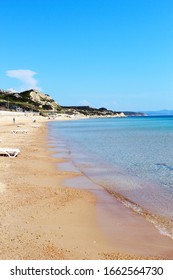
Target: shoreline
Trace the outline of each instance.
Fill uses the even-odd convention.
[[[152,252],[144,253],[139,252],[135,254],[129,250],[128,243],[130,241],[129,236],[124,244],[119,238],[124,230],[130,229],[133,234],[134,228],[130,228],[127,223],[125,227],[117,226],[123,221],[117,217],[115,228],[115,232],[105,232],[105,220],[110,225],[114,213],[120,213],[123,208],[121,204],[116,202],[114,211],[111,215],[112,207],[109,211],[105,209],[103,194],[102,198],[87,189],[80,189],[80,183],[76,182],[80,176],[73,172],[58,170],[57,166],[58,162],[64,162],[64,159],[52,157],[53,152],[50,150],[51,144],[48,140],[46,124],[47,120],[43,118],[38,118],[34,128],[31,118],[22,118],[18,117],[15,124],[8,120],[1,123],[1,135],[2,141],[0,145],[2,147],[6,146],[20,148],[21,153],[18,157],[11,159],[7,157],[1,157],[0,167],[3,172],[0,176],[0,184],[1,220],[0,224],[1,230],[0,259],[4,259],[8,260],[13,259],[57,259],[61,260],[66,259],[71,260],[76,259],[172,259],[173,256],[169,250],[162,248],[163,252],[157,251],[157,253]],[[13,129],[27,129],[28,133],[26,135],[22,134],[14,135],[10,131]],[[67,179],[75,184],[79,187],[75,188],[65,183]],[[156,234],[159,242],[165,238]],[[126,216],[127,212],[123,212],[127,220],[133,216]],[[101,219],[99,211],[106,216]],[[166,244],[172,244],[169,240]],[[114,241],[116,231],[116,240]]]

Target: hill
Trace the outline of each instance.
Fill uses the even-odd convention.
[[[13,92],[2,90],[0,90],[0,108],[1,110],[6,109],[18,111],[25,111],[42,112],[51,111],[56,113],[57,112],[61,110],[61,106],[57,103],[47,94],[42,93],[37,90],[31,89],[29,90],[18,93],[19,92]]]
[[[88,106],[61,106],[63,110],[65,113],[70,115],[81,114],[85,116],[94,117],[118,117],[135,116],[143,116],[146,114],[142,113],[132,112],[127,112],[115,111],[109,110],[103,107],[98,109],[97,108],[93,108]]]
[[[115,117],[138,116],[144,116],[144,113],[130,112],[121,112],[109,110],[103,107],[98,109],[87,106],[61,106],[47,94],[45,94],[37,90],[31,89],[26,91],[20,92],[12,92],[5,90],[0,90],[0,110],[26,111],[38,112],[43,115],[61,113],[59,112],[69,115],[88,117]]]

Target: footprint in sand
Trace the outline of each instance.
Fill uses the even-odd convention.
[[[6,188],[6,185],[0,182],[0,193],[4,192]]]

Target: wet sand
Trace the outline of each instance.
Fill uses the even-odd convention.
[[[47,136],[46,119],[38,117],[35,124],[32,123],[32,118],[26,117],[18,117],[13,125],[11,119],[0,119],[0,147],[20,148],[21,153],[15,158],[0,156],[0,228],[1,232],[0,245],[0,260],[18,259],[22,260],[27,259],[65,259],[69,260],[88,259],[173,259],[173,240],[160,234],[153,225],[129,209],[124,206],[114,198],[100,189],[95,188],[80,174],[74,171],[68,171],[56,168],[59,163],[66,161],[60,158],[51,157],[52,152],[49,150],[50,144]],[[27,133],[10,133],[13,129],[20,130],[27,130]]]

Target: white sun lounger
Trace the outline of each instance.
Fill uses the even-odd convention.
[[[32,128],[39,128],[41,126],[37,125],[31,125]]]
[[[0,155],[6,155],[12,158],[17,156],[20,152],[20,150],[19,149],[9,148],[0,148]]]
[[[28,132],[28,130],[12,130],[11,132],[15,134],[22,133],[23,134]]]

